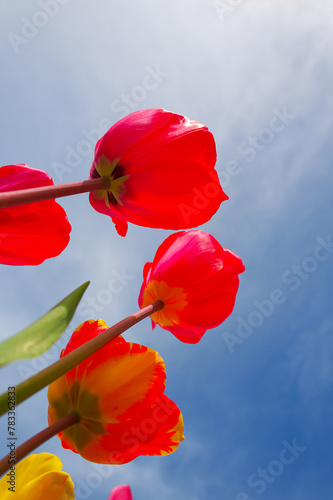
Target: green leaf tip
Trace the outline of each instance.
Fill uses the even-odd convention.
[[[17,360],[35,357],[39,356],[46,351],[58,340],[69,324],[82,297],[90,282],[87,281],[76,289],[57,304],[44,315],[33,323],[15,335],[7,339],[0,343],[0,367]]]

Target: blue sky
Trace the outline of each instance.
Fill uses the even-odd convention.
[[[229,199],[202,229],[242,257],[246,270],[241,279],[234,313],[219,327],[206,333],[198,345],[182,344],[170,334],[158,328],[152,334],[149,319],[133,328],[124,338],[156,348],[166,362],[167,378],[166,394],[176,401],[184,416],[186,438],[174,454],[161,458],[142,457],[125,466],[98,467],[63,449],[56,437],[39,449],[57,454],[76,485],[76,498],[105,500],[113,487],[123,483],[131,484],[134,500],[181,498],[185,500],[309,500],[332,497],[332,419],[333,357],[332,272],[333,268],[332,189],[332,2],[303,0],[286,2],[186,0],[148,1],[29,0],[5,5],[1,18],[1,165],[22,163],[48,171],[56,183],[87,179],[92,160],[93,143],[104,129],[134,109],[165,108],[206,124],[215,136],[218,154],[217,170]],[[110,220],[89,207],[87,194],[60,200],[73,227],[69,246],[60,256],[37,267],[0,267],[1,338],[8,337],[36,319],[85,280],[92,281],[72,322],[72,328],[89,318],[102,318],[110,325],[136,310],[144,262],[152,260],[158,246],[170,232],[130,226],[127,238],[118,237]],[[23,441],[47,425],[45,390],[17,408],[19,437]],[[71,329],[53,349],[34,361],[19,362],[2,370],[1,387],[12,385],[57,359]],[[103,303],[110,278],[121,275],[123,288]],[[95,310],[87,312],[89,300],[95,300]],[[1,420],[1,435],[5,434],[5,421]]]

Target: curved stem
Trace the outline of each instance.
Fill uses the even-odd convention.
[[[30,453],[49,439],[71,426],[79,422],[80,418],[78,412],[74,411],[67,416],[44,429],[15,449],[13,453],[7,455],[2,459],[0,461],[0,476],[6,473],[13,465],[13,457],[15,461],[14,466],[16,464]]]
[[[33,188],[2,192],[0,194],[0,208],[5,208],[51,199],[87,192],[98,190],[109,189],[110,185],[110,179],[105,176],[96,178],[77,182],[56,185],[42,186]]]
[[[145,318],[162,309],[164,305],[163,301],[157,300],[153,304],[149,305],[124,319],[92,339],[71,352],[43,370],[15,387],[16,406],[73,368],[122,333]],[[0,396],[0,415],[3,415],[8,409],[7,392]]]

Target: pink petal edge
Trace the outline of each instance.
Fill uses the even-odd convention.
[[[108,500],[133,500],[131,490],[129,485],[119,485],[113,489]]]

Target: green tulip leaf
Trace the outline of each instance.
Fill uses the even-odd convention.
[[[60,337],[67,327],[72,318],[77,307],[90,282],[86,282],[71,293],[39,319],[18,333],[0,343],[0,367],[17,360],[36,357],[48,350]]]

